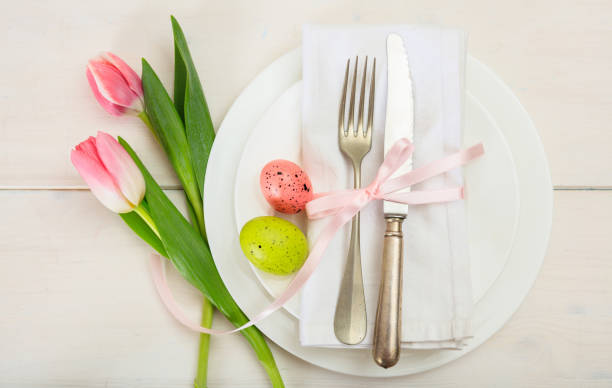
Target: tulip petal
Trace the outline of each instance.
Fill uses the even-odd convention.
[[[75,147],[76,151],[83,153],[98,163],[103,167],[103,164],[98,155],[96,147],[96,139],[91,136],[84,141],[80,143]]]
[[[126,109],[119,105],[114,104],[106,99],[100,92],[97,85],[93,75],[88,67],[86,73],[89,84],[96,99],[101,106],[109,113],[115,116],[120,116],[124,114]]]
[[[122,59],[110,52],[106,52],[103,57],[112,64],[123,76],[127,82],[130,88],[140,97],[144,95],[142,86],[142,82],[140,78],[134,70],[128,65]]]
[[[140,105],[141,106],[140,98],[132,91],[127,82],[120,72],[108,62],[103,60],[90,60],[88,67],[96,84],[99,92],[105,99],[114,104],[129,108],[135,105],[133,109],[136,109]]]
[[[96,139],[96,144],[97,152],[105,168],[125,197],[136,207],[143,199],[145,192],[145,183],[142,174],[132,159],[122,146],[118,143],[116,139],[108,134],[103,132],[98,132]]]
[[[105,169],[104,166],[89,154],[85,152],[76,149],[71,151],[71,161],[79,173],[88,185],[94,195],[101,203],[112,211],[118,213],[124,213],[132,211],[133,207],[124,197],[112,178]]]

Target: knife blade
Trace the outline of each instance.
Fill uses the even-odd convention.
[[[383,248],[382,271],[375,325],[373,344],[373,357],[376,363],[382,367],[387,368],[391,367],[398,362],[400,354],[401,328],[401,307],[403,244],[402,224],[408,212],[408,205],[385,201],[383,207],[386,224]],[[413,142],[414,126],[414,103],[410,70],[404,45],[402,38],[396,34],[390,34],[387,38],[387,55],[388,77],[387,106],[385,128],[384,147],[385,155],[396,141],[404,137]],[[393,175],[396,176],[412,170],[412,159],[410,159]]]
[[[387,104],[384,141],[384,151],[385,155],[397,140],[401,138],[408,138],[412,143],[414,132],[414,103],[412,87],[412,81],[403,39],[398,34],[390,34],[387,39],[388,88],[387,93]],[[408,205],[385,201],[383,207],[385,215],[407,216]],[[399,176],[412,170],[412,157],[393,175]],[[407,187],[406,191],[411,190]]]

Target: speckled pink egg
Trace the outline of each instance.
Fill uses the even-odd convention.
[[[292,214],[298,213],[304,209],[306,203],[313,199],[312,184],[307,174],[296,164],[287,160],[279,159],[272,161],[265,165],[260,174],[260,184],[262,192],[266,200],[275,210],[283,213]]]

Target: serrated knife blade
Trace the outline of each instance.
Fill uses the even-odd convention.
[[[401,138],[408,138],[412,143],[414,132],[414,104],[411,75],[403,40],[398,34],[390,34],[387,39],[388,84],[384,144],[384,151],[385,155],[397,140]],[[384,215],[406,216],[408,209],[408,205],[400,204],[384,200]],[[412,157],[393,175],[398,176],[412,170]],[[407,187],[406,191],[411,190]]]

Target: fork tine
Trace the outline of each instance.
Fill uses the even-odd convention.
[[[355,98],[356,84],[358,64],[358,56],[356,58],[354,69],[351,91],[351,98],[349,108],[348,129],[349,134],[352,130],[354,136],[354,112]]]
[[[376,56],[373,59],[373,65],[370,84],[369,100],[368,109],[368,115],[366,127],[366,136],[371,136],[372,127],[373,123],[374,99],[375,91],[375,84],[376,62]],[[365,77],[365,70],[364,72],[364,79]]]
[[[367,71],[368,60],[368,56],[366,56],[364,67],[360,93],[360,98],[358,114],[357,133],[359,135],[365,135],[365,132],[363,130],[363,116],[364,112],[365,94],[366,79]]]
[[[338,120],[338,124],[339,134],[344,136],[345,134],[344,126],[345,112],[345,106],[347,90],[348,82],[349,71],[350,57],[347,61],[345,74],[344,81],[342,89],[342,96],[339,111]]]

